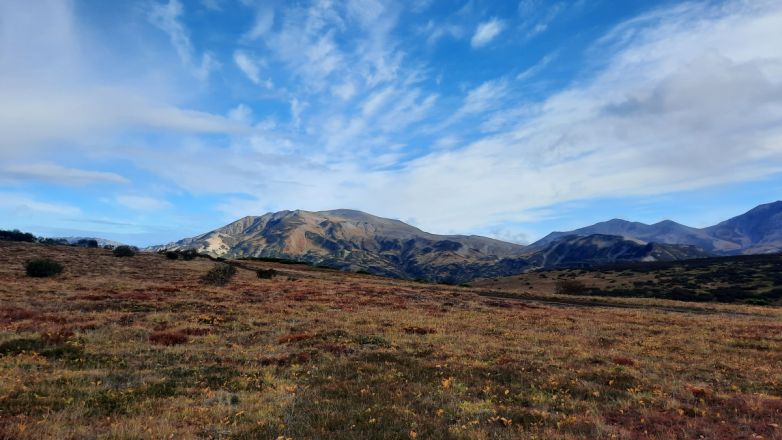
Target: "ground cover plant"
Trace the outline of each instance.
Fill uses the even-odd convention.
[[[758,305],[782,305],[782,254],[764,254],[663,262],[614,264],[583,268],[570,268],[536,271],[505,278],[480,280],[469,284],[477,286],[516,292],[530,291],[559,293],[569,295],[604,297],[645,298],[658,298],[685,301],[753,304]]]
[[[723,439],[782,438],[782,313],[777,307],[604,297],[594,298],[533,291],[523,293],[409,282],[264,261],[243,261],[227,285],[202,284],[202,279],[216,264],[208,259],[173,260],[156,253],[139,253],[133,258],[114,258],[110,250],[3,242],[0,252],[0,438],[19,439],[135,438],[208,439],[358,439],[578,439],[582,438],[625,439]],[[62,262],[69,270],[54,278],[27,278],[22,264],[32,254]],[[274,278],[258,278],[256,270],[276,270]],[[555,281],[547,276],[539,285],[553,288]]]

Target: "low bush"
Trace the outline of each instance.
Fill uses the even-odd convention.
[[[33,259],[26,262],[25,265],[26,274],[31,277],[50,277],[61,273],[65,267],[54,260],[42,258],[43,259]]]
[[[179,253],[174,251],[166,251],[165,254],[166,258],[172,260],[177,260],[179,257]]]
[[[277,271],[274,269],[258,269],[257,271],[256,269],[256,274],[259,279],[271,279],[275,276],[277,275]]]
[[[68,246],[69,242],[65,239],[61,238],[43,238],[38,240],[40,243],[46,245],[63,245]]]
[[[79,239],[74,245],[78,247],[91,248],[98,248],[99,246],[97,240],[93,239]]]
[[[177,345],[187,343],[189,339],[186,335],[180,332],[175,332],[158,331],[152,332],[149,336],[149,341],[155,344],[162,345]]]
[[[227,284],[236,272],[236,267],[223,263],[218,263],[202,277],[202,281],[207,284],[221,286]]]
[[[181,255],[181,256],[183,260],[189,261],[192,260],[198,256],[198,253],[193,249],[185,249],[187,250],[177,252]]]
[[[118,246],[113,249],[113,255],[116,257],[131,257],[135,255],[135,250],[129,246],[125,245],[120,245],[122,246]]]
[[[582,295],[588,292],[587,286],[582,282],[575,280],[564,280],[558,281],[555,285],[555,291],[557,294],[574,295]]]

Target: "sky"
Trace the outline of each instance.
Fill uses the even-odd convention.
[[[511,1],[273,0],[150,0],[115,2],[96,0],[0,1],[0,228],[15,228],[47,236],[96,236],[142,246],[164,243],[208,231],[244,216],[288,209],[319,210],[349,208],[402,220],[430,232],[484,235],[528,244],[554,230],[567,230],[616,217],[651,223],[669,218],[696,227],[707,226],[782,197],[782,4],[777,0],[718,1],[530,0]]]

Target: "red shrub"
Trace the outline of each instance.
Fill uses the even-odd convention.
[[[4,308],[0,309],[0,322],[5,322],[10,323],[15,321],[19,321],[23,320],[30,319],[37,317],[38,313],[30,310],[14,307],[9,308]]]
[[[166,346],[174,345],[183,344],[188,342],[188,337],[180,332],[173,332],[157,331],[150,334],[149,339],[150,342],[160,345],[168,345]]]
[[[306,333],[293,333],[283,336],[278,339],[278,343],[282,344],[289,343],[297,342],[305,340],[312,339],[315,335],[310,334]]]
[[[627,366],[631,366],[635,365],[635,361],[631,359],[622,357],[614,357],[612,360],[615,364],[620,365]]]

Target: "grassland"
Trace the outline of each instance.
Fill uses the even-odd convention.
[[[534,271],[519,275],[495,279],[485,279],[470,284],[475,286],[519,293],[564,293],[568,295],[634,298],[657,298],[696,302],[740,303],[762,305],[782,305],[782,254],[753,255],[709,258],[664,262],[634,262],[583,268],[569,268]]]
[[[656,439],[782,439],[782,312],[779,308],[641,299],[577,298],[547,292],[545,282],[521,292],[415,283],[268,262],[242,261],[236,275],[224,286],[203,285],[201,278],[215,263],[205,259],[173,260],[152,253],[117,259],[105,250],[0,242],[0,439],[305,439],[316,438],[373,439],[575,439],[579,438]],[[52,278],[28,278],[22,264],[31,257],[50,257],[64,264],[65,272]],[[256,277],[255,268],[274,268],[280,275],[268,280]]]

